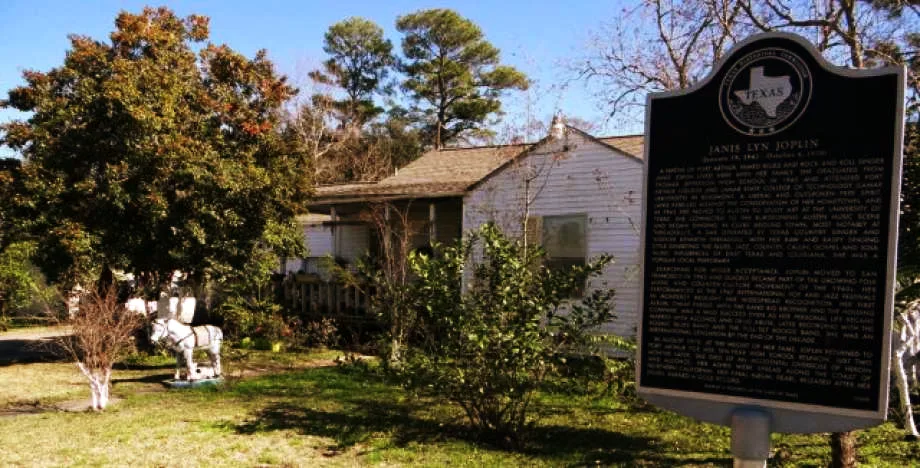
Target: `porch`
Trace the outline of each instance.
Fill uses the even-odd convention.
[[[376,318],[368,312],[373,291],[367,286],[357,287],[346,284],[337,278],[332,265],[353,272],[357,272],[357,263],[362,260],[374,262],[384,268],[402,267],[409,252],[419,249],[429,249],[434,242],[443,243],[453,242],[461,236],[462,199],[457,197],[422,199],[347,201],[336,201],[320,198],[311,206],[311,221],[303,224],[305,240],[309,251],[308,257],[297,259],[283,259],[279,268],[283,278],[278,286],[285,307],[308,320],[333,317],[340,321],[359,323],[375,322]]]

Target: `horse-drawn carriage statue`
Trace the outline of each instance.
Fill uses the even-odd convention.
[[[181,367],[186,367],[185,380],[190,381],[220,378],[221,374],[220,352],[223,335],[220,328],[210,325],[192,327],[172,318],[158,318],[153,321],[150,339],[154,343],[165,341],[167,345],[176,355],[176,367],[174,381],[181,381]],[[210,367],[199,366],[195,363],[193,354],[195,349],[205,349],[210,359]]]
[[[212,325],[194,326],[187,325],[193,320],[196,303],[195,297],[169,297],[165,294],[157,301],[146,301],[140,298],[129,299],[125,305],[127,309],[151,317],[157,317],[152,321],[149,339],[154,344],[162,342],[176,355],[176,370],[171,385],[180,386],[184,383],[199,381],[212,381],[220,378],[221,372],[220,352],[223,336],[221,329]],[[210,366],[199,366],[194,360],[195,349],[205,349],[210,359]],[[185,369],[184,380],[181,370]]]

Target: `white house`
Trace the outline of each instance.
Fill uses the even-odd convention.
[[[614,263],[606,268],[604,274],[594,281],[594,287],[604,283],[616,290],[616,321],[606,330],[622,336],[633,336],[637,322],[638,292],[639,236],[643,164],[641,159],[643,138],[639,136],[596,138],[567,126],[564,132],[554,138],[549,138],[513,159],[472,186],[463,199],[464,212],[463,225],[464,231],[490,221],[498,222],[508,232],[520,231],[522,213],[527,212],[528,238],[535,238],[547,250],[548,261],[562,265],[583,263],[606,252],[614,256]]]
[[[615,260],[590,287],[600,287],[602,282],[616,290],[616,320],[605,330],[623,336],[633,336],[637,324],[639,236],[644,138],[640,135],[602,138],[595,138],[575,128],[556,123],[550,135],[537,143],[430,151],[392,176],[378,182],[319,187],[310,208],[313,216],[303,224],[311,258],[329,254],[346,264],[365,254],[379,254],[379,239],[367,215],[370,206],[383,201],[407,214],[412,248],[426,247],[433,239],[443,243],[456,239],[465,232],[489,221],[495,221],[508,232],[520,234],[524,225],[529,240],[538,240],[548,252],[549,261],[560,265],[581,263],[602,253],[612,254]],[[325,305],[335,310],[361,305],[349,292],[324,289],[319,300],[331,298],[335,305]],[[288,260],[287,271],[309,271],[309,262]],[[316,307],[318,299],[299,302],[304,307]]]

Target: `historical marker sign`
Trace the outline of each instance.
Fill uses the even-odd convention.
[[[834,431],[870,425],[886,418],[888,372],[903,125],[903,70],[896,68],[859,71],[836,68],[824,62],[802,38],[784,34],[767,34],[742,43],[696,89],[650,95],[647,109],[646,178],[643,232],[643,290],[641,306],[639,392],[651,402],[708,421],[727,424],[733,410],[746,405],[763,408],[772,415],[774,430],[782,432]]]

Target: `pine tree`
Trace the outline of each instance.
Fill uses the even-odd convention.
[[[500,97],[503,91],[514,89],[525,90],[528,86],[528,80],[524,74],[512,67],[500,65],[500,50],[484,39],[482,31],[476,24],[449,9],[429,9],[399,17],[396,24],[398,30],[403,33],[402,48],[405,58],[400,69],[408,76],[402,85],[416,103],[412,110],[417,119],[424,122],[423,127],[431,145],[438,148],[473,131],[481,131],[486,118],[501,111]]]

